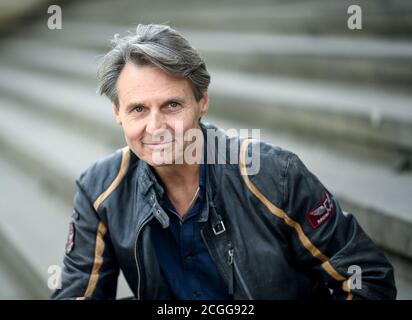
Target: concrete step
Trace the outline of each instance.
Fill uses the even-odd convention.
[[[230,69],[243,72],[282,76],[291,76],[312,79],[326,79],[330,81],[349,82],[355,84],[367,84],[390,88],[394,90],[408,90],[412,84],[412,41],[400,41],[365,38],[358,38],[321,36],[241,33],[229,32],[206,32],[191,30],[183,30],[184,34],[203,55],[209,67]],[[93,64],[86,68],[95,67],[97,57],[103,54],[116,27],[112,28],[113,33],[108,32],[107,36],[86,37],[82,40],[69,34],[82,27],[78,25],[72,26],[68,25],[65,30],[71,30],[59,35],[58,39],[54,39],[45,35],[32,38],[27,37],[15,38],[3,43],[1,47],[2,59],[15,60],[26,65],[39,64],[46,64],[50,62],[42,58],[46,55],[55,61],[57,56],[65,57],[70,56],[74,62],[79,60],[81,53],[80,48],[89,49],[83,54],[95,54],[94,58],[87,60]],[[77,43],[73,43],[70,39],[66,41],[66,37],[75,38]],[[125,30],[125,26],[119,26],[116,31]],[[74,70],[80,69],[79,65],[73,63]],[[27,55],[28,50],[31,54]]]
[[[264,32],[273,31],[285,33],[304,32],[315,34],[351,34],[356,37],[360,34],[347,29],[348,16],[347,11],[349,6],[355,3],[348,0],[334,1],[261,1],[247,2],[219,1],[213,4],[196,1],[190,3],[181,1],[133,1],[113,1],[90,1],[86,4],[82,3],[73,4],[64,9],[67,18],[88,21],[111,23],[123,22],[133,24],[137,21],[144,23],[159,23],[167,21],[178,28],[196,28],[210,30],[251,31]],[[411,18],[412,14],[412,7],[408,2],[398,0],[391,1],[390,5],[385,1],[359,0],[356,4],[361,6],[363,17],[363,34],[376,34],[392,36],[410,36],[412,28]]]
[[[100,139],[102,145],[112,146],[118,142],[113,133],[121,133],[120,129],[111,119],[111,107],[107,100],[98,96],[95,92],[95,85],[90,84],[87,86],[75,79],[71,79],[54,77],[49,74],[44,75],[37,72],[30,72],[13,68],[7,67],[3,65],[1,68],[0,89],[2,96],[11,98],[18,101],[16,108],[29,106],[31,111],[44,115],[47,120],[51,118],[60,123],[69,126],[72,131],[86,132],[97,139]]]
[[[412,300],[412,276],[411,272],[412,266],[412,262],[410,259],[406,259],[390,252],[385,251],[385,256],[389,259],[393,266],[395,271],[395,280],[398,292],[397,296],[397,300]]]
[[[246,32],[192,28],[177,28],[200,52],[226,53],[235,55],[248,54],[264,54],[274,56],[290,55],[297,56],[318,56],[324,58],[340,58],[357,59],[361,58],[376,59],[406,59],[410,62],[412,58],[412,42],[410,38],[405,39],[386,37],[361,36],[355,37],[348,35],[312,35],[299,32],[291,34],[286,34],[274,31],[268,32],[256,32],[250,31]],[[64,29],[56,31],[49,30],[44,23],[38,22],[31,26],[30,38],[27,37],[27,32],[18,33],[13,39],[22,39],[29,42],[38,41],[42,43],[49,41],[65,47],[75,47],[105,50],[110,48],[110,41],[116,33],[126,35],[128,31],[132,31],[136,24],[92,22],[88,21],[66,20]]]
[[[66,131],[60,126],[49,123],[32,111],[23,112],[24,107],[16,107],[16,103],[1,99],[0,108],[4,116],[0,121],[0,147],[2,151],[0,161],[0,188],[3,194],[0,204],[0,237],[3,241],[0,256],[5,256],[5,260],[26,287],[26,295],[19,296],[20,299],[26,298],[29,293],[29,298],[48,298],[51,292],[47,287],[48,271],[49,265],[62,265],[62,261],[71,213],[75,179],[94,161],[110,153],[111,149],[89,142],[87,138],[70,131]],[[118,286],[118,298],[128,297],[132,295],[122,274]],[[18,289],[19,283],[13,282]]]
[[[5,257],[5,261],[11,266],[16,278],[25,278],[21,279],[25,286],[26,295],[16,298],[23,299],[31,293],[30,298],[39,299],[47,299],[51,291],[47,288],[48,268],[52,265],[61,265],[65,242],[68,230],[68,224],[71,212],[70,207],[66,205],[51,192],[45,192],[40,184],[26,175],[1,158],[0,163],[2,199],[0,212],[1,216],[1,237],[7,241],[7,253],[4,247],[1,252]],[[2,147],[2,155],[9,152]]]
[[[274,32],[259,33],[255,32],[215,31],[192,28],[177,29],[185,37],[198,49],[200,53],[205,52],[225,53],[234,55],[251,54],[263,54],[275,56],[289,55],[298,56],[318,56],[326,59],[330,57],[354,59],[364,58],[373,59],[405,59],[409,61],[412,59],[412,39],[404,39],[364,36],[352,37],[343,35],[339,36],[329,35],[309,35],[301,33],[285,34]],[[127,35],[128,31],[133,32],[137,24],[122,24],[94,23],[82,21],[66,21],[64,29],[56,31],[49,30],[43,23],[38,22],[32,26],[30,34],[25,33],[13,35],[9,40],[12,45],[17,45],[21,42],[26,42],[29,46],[38,43],[47,46],[48,42],[62,47],[100,49],[100,53],[105,53],[104,49],[110,48],[110,41],[116,34]]]
[[[372,88],[350,85],[337,85],[322,81],[311,81],[291,78],[248,75],[236,72],[211,70],[212,78],[211,88],[212,96],[212,111],[217,115],[225,115],[231,119],[248,120],[251,125],[289,131],[298,134],[311,135],[320,139],[325,139],[331,142],[344,141],[391,150],[411,150],[412,144],[411,122],[412,118],[412,96],[408,94],[397,94],[389,91],[377,90]]]
[[[0,131],[2,149],[11,150],[4,155],[12,158],[8,159],[35,175],[37,180],[45,184],[62,196],[71,198],[75,189],[74,179],[97,159],[109,153],[108,150],[116,150],[110,148],[102,141],[96,144],[86,135],[79,130],[74,130],[69,126],[63,127],[61,123],[56,122],[26,105],[20,105],[18,102],[2,99],[0,106],[2,113]],[[90,147],[83,149],[87,153],[78,158],[79,146]]]
[[[397,90],[410,88],[412,83],[412,41],[399,41],[368,38],[359,38],[322,36],[267,34],[248,34],[217,32],[188,32],[184,33],[204,56],[208,64],[214,67],[243,72],[282,76],[290,76],[311,79],[320,79],[338,82],[347,82],[360,85],[365,84],[380,86]]]
[[[20,276],[16,275],[16,272],[13,267],[8,264],[8,255],[2,255],[0,251],[0,282],[2,285],[2,289],[0,293],[0,299],[2,300],[33,299],[37,296],[30,294],[30,288],[28,288],[27,284],[23,282]]]

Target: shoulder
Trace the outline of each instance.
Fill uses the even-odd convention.
[[[263,140],[249,139],[240,139],[239,165],[243,166],[239,169],[246,170],[248,175],[259,175],[263,176],[272,175],[276,173],[281,174],[285,174],[291,161],[299,157],[294,152],[272,144]],[[250,169],[254,166],[254,170]]]
[[[106,193],[106,197],[122,182],[136,158],[129,148],[130,147],[124,147],[97,161],[88,168],[77,178],[76,183],[79,188],[81,188],[89,199],[94,202],[100,197]]]
[[[260,198],[264,198],[281,209],[284,205],[287,197],[288,173],[288,168],[293,159],[297,158],[296,154],[286,149],[274,145],[262,140],[242,139],[240,143],[239,164],[240,174],[248,187],[254,193]]]

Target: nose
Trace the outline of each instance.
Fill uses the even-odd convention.
[[[151,112],[148,118],[148,121],[146,125],[146,129],[145,131],[152,136],[156,135],[156,134],[159,130],[160,129],[164,128],[164,119],[163,115],[159,112],[158,111],[154,111],[152,112]]]

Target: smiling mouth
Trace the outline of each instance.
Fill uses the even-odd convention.
[[[175,141],[173,140],[165,142],[143,142],[143,145],[151,149],[159,149],[164,148],[164,147],[169,145]]]
[[[158,142],[142,142],[143,144],[148,145],[156,145],[167,144],[172,142],[175,140],[169,140],[171,141],[162,142],[164,141]]]

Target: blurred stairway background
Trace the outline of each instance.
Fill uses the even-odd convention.
[[[32,15],[12,20],[20,23],[0,23],[3,35],[0,41],[0,188],[0,298],[47,298],[51,292],[47,287],[48,266],[61,265],[71,212],[75,178],[96,160],[125,145],[121,131],[112,118],[110,102],[96,94],[96,70],[99,57],[110,49],[110,40],[115,33],[125,34],[139,23],[167,23],[183,33],[205,58],[211,77],[211,105],[206,120],[226,128],[261,128],[261,138],[297,153],[307,165],[339,200],[346,211],[353,213],[370,236],[385,252],[394,265],[400,299],[412,299],[412,7],[412,2],[391,0],[361,0],[356,2],[363,10],[362,30],[348,30],[347,25],[347,9],[353,2],[348,0],[208,1],[89,0],[60,3],[62,10],[62,30],[50,30],[47,26],[47,3],[41,1]],[[123,297],[132,295],[121,277],[118,296]]]

